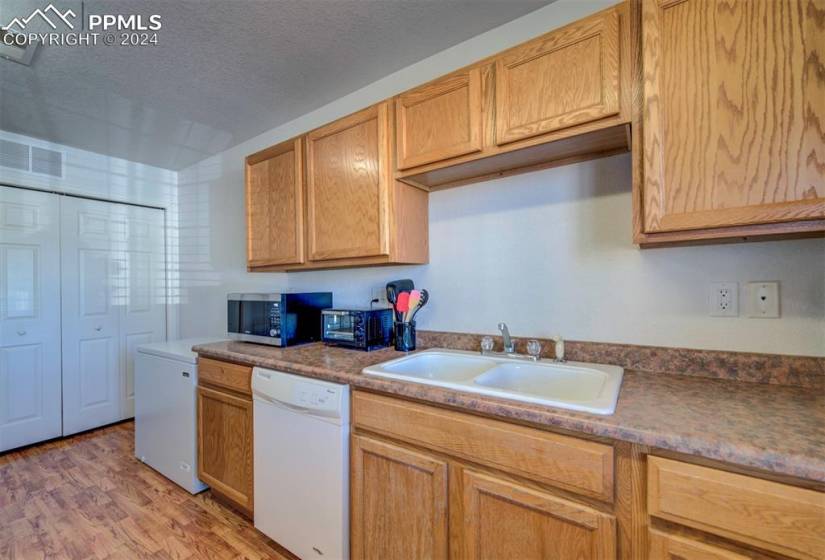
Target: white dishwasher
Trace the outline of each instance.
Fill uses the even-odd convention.
[[[252,377],[254,437],[254,526],[301,559],[348,559],[349,552],[349,390],[347,386],[255,367]]]

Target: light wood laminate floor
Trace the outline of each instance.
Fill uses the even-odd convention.
[[[70,438],[0,455],[0,559],[141,559],[282,559],[268,538],[255,530],[251,523],[213,500],[207,492],[194,497],[134,458],[134,424],[128,422]]]

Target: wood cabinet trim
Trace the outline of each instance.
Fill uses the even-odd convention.
[[[727,538],[759,548],[801,559],[817,559],[825,550],[825,493],[815,491],[650,455],[648,459],[647,505],[650,515]]]
[[[482,150],[482,85],[481,70],[478,66],[467,70],[458,72],[439,79],[402,94],[396,98],[396,131],[397,169],[406,169]],[[468,88],[468,97],[466,110],[468,122],[468,138],[466,142],[432,149],[413,155],[409,153],[410,147],[408,139],[409,125],[407,115],[407,109],[463,88]],[[449,120],[454,115],[442,115],[442,119]]]
[[[389,231],[389,209],[391,202],[390,182],[392,173],[390,166],[390,135],[389,102],[382,102],[317,129],[307,134],[307,155],[306,159],[307,173],[307,220],[309,256],[310,261],[323,261],[339,259],[367,257],[376,257],[390,254]],[[315,153],[315,142],[369,121],[376,120],[377,132],[377,161],[378,235],[377,245],[370,245],[355,246],[340,250],[319,250],[316,234],[318,223],[316,214]]]
[[[555,486],[604,501],[612,502],[614,498],[614,454],[611,446],[496,420],[484,418],[359,391],[354,391],[352,401],[352,420],[353,426],[403,440],[456,457]]]
[[[433,515],[432,538],[434,549],[431,558],[447,560],[448,554],[448,467],[446,462],[419,452],[361,435],[353,434],[351,438],[352,445],[351,508],[352,515],[351,532],[351,552],[353,558],[368,558],[367,550],[371,532],[378,529],[365,526],[366,516],[364,494],[366,490],[364,478],[365,474],[364,463],[364,454],[373,454],[385,460],[396,462],[404,466],[411,466],[424,472],[431,476],[433,499],[431,506]]]
[[[578,21],[511,50],[496,59],[496,140],[499,145],[620,114],[620,67],[621,45],[618,9],[609,9]],[[509,117],[511,107],[510,90],[507,78],[509,70],[521,65],[598,36],[602,51],[600,55],[600,99],[598,103],[581,107],[561,114],[542,117],[538,120],[517,125],[511,124]]]

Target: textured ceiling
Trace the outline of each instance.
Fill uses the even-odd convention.
[[[129,47],[46,47],[39,50],[30,68],[0,59],[0,129],[170,169],[182,168],[308,112],[410,64],[552,2],[548,0],[148,0],[113,1],[87,0],[82,7],[86,13],[161,14],[164,27],[158,32],[159,46]],[[0,25],[48,5],[48,0],[0,0]],[[80,13],[81,1],[53,1],[60,9],[71,8]],[[49,31],[45,23],[33,21],[29,30]]]

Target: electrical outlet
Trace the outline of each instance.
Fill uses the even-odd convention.
[[[752,282],[748,284],[749,316],[756,318],[778,318],[780,315],[779,302],[779,282]]]
[[[738,316],[738,284],[735,282],[719,282],[710,284],[709,303],[711,316],[724,317],[734,317]]]
[[[389,307],[390,305],[387,299],[386,293],[386,289],[384,286],[374,287],[371,290],[371,294],[370,299],[379,301],[373,305],[376,307]]]

